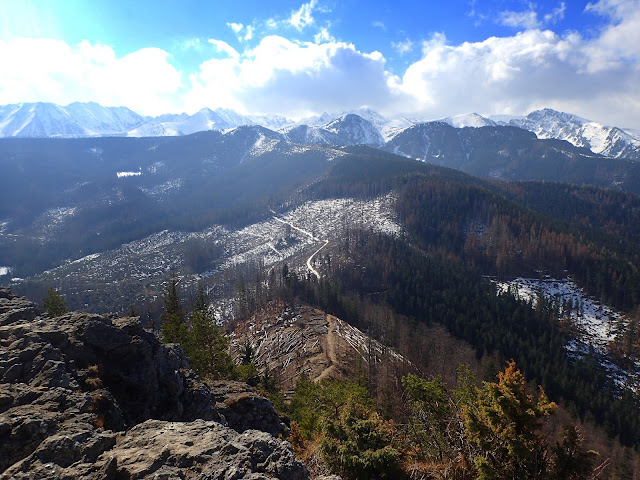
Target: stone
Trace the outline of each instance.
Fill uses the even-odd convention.
[[[309,472],[296,458],[288,442],[274,437],[286,435],[289,429],[268,401],[240,382],[217,382],[211,386],[201,381],[189,366],[179,345],[162,345],[152,333],[144,330],[138,320],[72,312],[55,318],[37,316],[37,306],[0,287],[0,479],[98,479],[107,480],[143,478],[262,479],[272,478],[306,480]]]

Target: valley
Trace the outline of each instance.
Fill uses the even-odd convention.
[[[512,358],[532,383],[539,384],[577,420],[604,430],[627,448],[639,445],[640,336],[635,313],[640,300],[640,199],[640,168],[631,156],[596,153],[591,143],[582,145],[477,117],[454,117],[381,131],[382,119],[368,112],[372,121],[352,113],[318,119],[319,124],[280,126],[277,131],[256,124],[163,137],[0,138],[0,163],[5,172],[0,207],[0,282],[33,299],[42,299],[53,286],[73,311],[138,315],[143,326],[159,334],[168,288],[174,285],[185,313],[195,304],[200,291],[205,293],[213,320],[232,334],[230,351],[238,364],[249,344],[258,373],[276,372],[285,400],[292,400],[300,377],[322,386],[329,380],[344,382],[365,374],[375,406],[394,416],[406,410],[392,397],[404,387],[399,380],[410,373],[443,378],[452,386],[460,362],[472,366],[479,380],[491,381],[504,363]],[[549,122],[558,112],[542,112]],[[581,130],[584,139],[594,126]]]

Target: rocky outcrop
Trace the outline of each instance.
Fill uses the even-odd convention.
[[[1,478],[181,478],[199,475],[203,478],[306,478],[306,470],[295,459],[288,443],[270,436],[286,433],[287,429],[267,400],[250,391],[246,385],[218,383],[211,388],[200,380],[189,367],[179,346],[160,344],[153,334],[144,330],[137,319],[71,313],[55,318],[40,315],[35,305],[0,287],[0,466]],[[232,477],[224,477],[226,471],[238,471]]]
[[[214,382],[209,385],[215,404],[215,408],[220,417],[222,422],[231,428],[241,433],[251,429],[257,429],[275,436],[289,436],[288,418],[283,419],[277,414],[269,400],[255,393],[245,382]]]
[[[295,480],[306,480],[308,476],[306,469],[295,457],[288,443],[261,431],[249,430],[240,434],[213,421],[173,422],[147,420],[131,429],[117,438],[102,439],[99,435],[94,445],[85,445],[86,455],[78,458],[78,439],[57,436],[47,442],[50,448],[45,450],[53,455],[43,456],[34,456],[5,472],[12,478],[20,479],[70,478],[131,479],[176,479],[180,478],[223,479],[246,479],[257,480],[277,478]],[[60,454],[66,458],[64,462],[58,461]],[[94,454],[102,448],[103,453],[98,456]]]

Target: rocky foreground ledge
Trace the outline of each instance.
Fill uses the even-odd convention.
[[[0,287],[0,479],[172,479],[176,478],[308,480],[308,471],[295,457],[289,443],[273,436],[286,433],[287,429],[268,401],[252,392],[246,385],[233,382],[203,383],[188,366],[181,349],[177,346],[163,345],[134,318],[119,318],[81,313],[71,313],[56,318],[40,315],[36,305]]]

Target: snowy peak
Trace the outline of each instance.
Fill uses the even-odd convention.
[[[104,107],[94,103],[73,103],[65,107],[60,106],[50,103],[23,103],[0,107],[0,137],[71,137],[105,135],[120,135],[143,124],[148,120],[125,107]]]
[[[293,143],[312,145],[341,145],[341,138],[335,133],[327,130],[323,128],[305,125],[297,125],[299,126],[288,127],[281,130],[282,133],[287,140]]]
[[[624,131],[616,127],[611,127],[568,113],[560,112],[547,108],[533,112],[521,119],[513,119],[509,121],[509,125],[516,126],[533,132],[541,139],[551,138],[565,140],[578,147],[588,148],[595,153],[614,158],[625,158],[636,159],[640,158],[640,141]]]
[[[498,124],[496,122],[490,119],[484,117],[476,113],[470,113],[468,114],[462,114],[443,118],[437,121],[446,123],[456,128],[473,127],[475,128],[489,126],[495,126]]]
[[[324,129],[337,135],[343,140],[344,144],[352,144],[350,145],[361,144],[375,146],[380,146],[384,144],[384,140],[382,136],[372,123],[355,114],[346,114],[333,121],[325,125]]]

